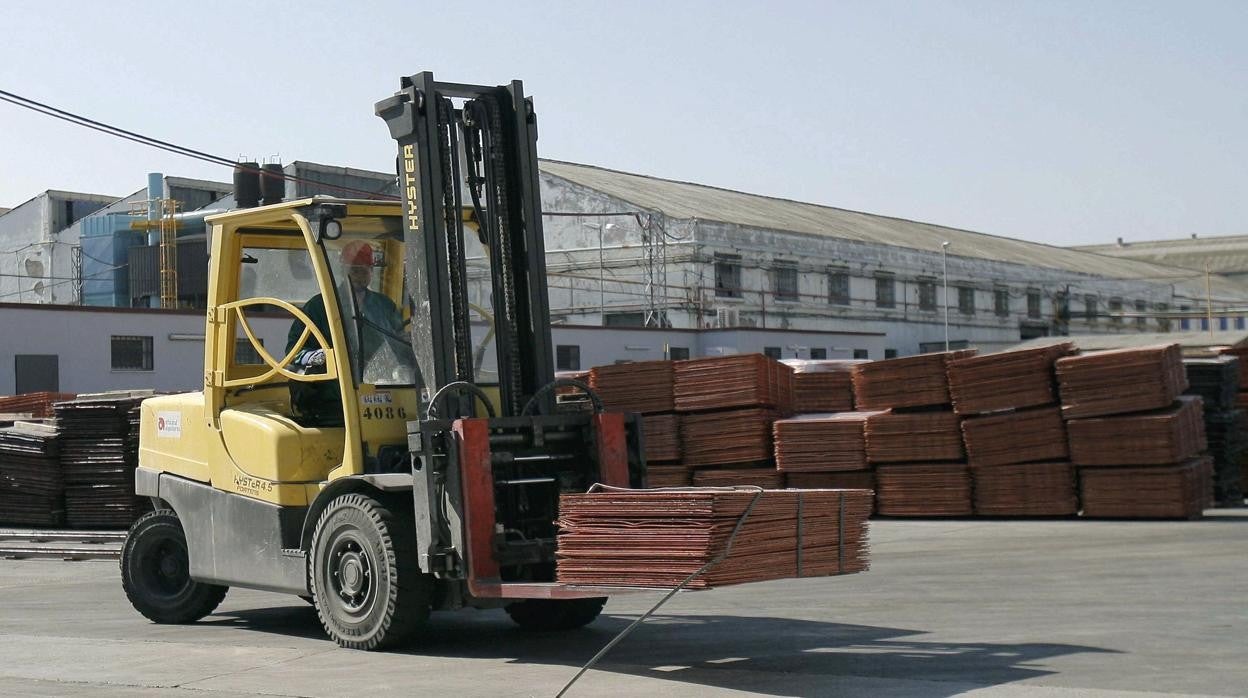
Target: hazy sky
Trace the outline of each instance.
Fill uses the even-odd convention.
[[[275,156],[390,171],[394,147],[372,104],[396,90],[399,76],[430,68],[442,80],[497,84],[519,77],[537,103],[542,156],[1062,244],[1248,232],[1248,2],[679,2],[216,2],[0,2],[5,25],[0,48],[0,88],[163,139],[234,158]],[[229,181],[229,170],[130,144],[0,103],[0,206],[13,206],[50,187],[122,195],[143,187],[147,171]]]

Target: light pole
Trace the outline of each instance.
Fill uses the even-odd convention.
[[[599,278],[600,316],[600,325],[605,326],[605,284],[604,273],[605,269],[603,247],[604,249],[604,232],[613,229],[616,225],[613,223],[599,223],[595,224],[591,223],[583,223],[584,226],[597,229],[598,233]]]
[[[941,243],[942,261],[943,293],[944,297],[944,318],[945,352],[950,351],[949,330],[949,304],[948,283],[947,266],[946,262],[947,250],[950,244],[947,240]]]

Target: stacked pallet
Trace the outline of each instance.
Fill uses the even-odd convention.
[[[1248,348],[1227,348],[1221,353],[1238,358],[1240,363],[1240,369],[1238,373],[1238,390],[1234,405],[1235,409],[1243,411],[1248,410]],[[1248,497],[1248,446],[1241,450],[1239,461],[1240,467],[1240,492]],[[1245,432],[1245,440],[1248,441],[1248,432]]]
[[[1169,405],[1188,387],[1178,344],[1171,344],[1135,349],[1121,349],[1061,358],[1055,361],[1063,414],[1066,420],[1160,409]]]
[[[965,418],[961,426],[970,466],[975,469],[1024,463],[1066,460],[1069,456],[1065,427],[1058,407],[1052,406],[1005,412]]]
[[[883,413],[879,411],[803,415],[776,421],[773,428],[777,469],[784,473],[807,472],[862,471],[869,469],[867,457],[866,426],[869,417]]]
[[[1069,342],[1040,348],[1017,350],[951,360],[948,366],[949,389],[954,411],[960,415],[971,415],[998,411],[1056,404],[1058,396],[1054,378],[1054,365],[1058,358],[1074,354],[1074,346]]]
[[[40,422],[18,422],[11,426],[0,429],[0,523],[11,525],[36,526],[61,526],[64,522],[63,486],[60,472],[57,431],[54,424]]]
[[[149,393],[105,393],[79,396],[76,400],[58,403],[54,407],[61,433],[60,449],[67,525],[79,528],[126,528],[147,509],[147,503],[134,495],[134,470],[137,465],[139,404]]]
[[[876,467],[875,474],[878,513],[887,516],[963,516],[972,514],[972,490],[970,473],[966,463],[957,462],[953,463],[934,463],[882,465]]]
[[[1075,469],[1069,461],[1020,463],[973,469],[974,507],[976,514],[990,516],[1072,516],[1079,512],[1079,504],[1076,490]]]
[[[1080,466],[1118,466],[1163,465],[1182,463],[1206,450],[1206,443],[1200,397],[1184,396],[1175,405],[1152,411],[1072,420],[1067,423],[1072,462]]]
[[[647,463],[656,462],[665,462],[669,463],[679,461],[681,457],[680,428],[680,414],[650,414],[642,416],[641,421],[644,437],[644,450]]]
[[[949,362],[975,355],[974,349],[948,352],[925,354],[902,358],[871,362],[854,366],[852,379],[855,403],[859,409],[885,409],[936,406],[950,404],[947,370]]]
[[[793,369],[793,411],[798,414],[847,412],[854,409],[852,378],[853,367],[867,362],[863,360],[785,360],[784,363]]]
[[[644,414],[673,412],[673,362],[664,360],[635,362],[595,367],[589,371],[589,385],[598,395],[607,411],[636,412]]]
[[[1184,358],[1184,365],[1190,386],[1186,394],[1199,396],[1203,402],[1204,421],[1209,451],[1213,465],[1213,506],[1239,506],[1243,504],[1244,492],[1241,486],[1245,441],[1248,435],[1243,428],[1243,411],[1236,408],[1240,382],[1240,359],[1235,356],[1225,355],[1212,358]]]
[[[1200,456],[1175,465],[1144,467],[1099,467],[1079,469],[1080,487],[1084,516],[1108,518],[1168,518],[1189,519],[1201,516],[1211,483],[1211,460],[1206,456]]]
[[[35,419],[49,418],[53,416],[53,403],[72,399],[76,396],[71,393],[45,392],[33,392],[14,396],[0,397],[0,414],[23,414]]]
[[[950,411],[903,412],[889,410],[870,414],[866,420],[865,438],[867,459],[873,464],[938,462],[962,460],[964,456],[962,439],[957,415]]]
[[[772,424],[781,414],[773,409],[758,407],[703,413],[682,414],[681,423],[683,462],[689,467],[722,465],[731,463],[754,464],[770,461],[773,455],[772,434]]]
[[[680,412],[699,412],[721,410],[737,407],[768,406],[783,412],[792,412],[793,396],[793,369],[761,354],[701,358],[677,362],[675,366],[674,391],[675,409]]]
[[[726,552],[728,556],[688,584],[689,588],[709,588],[781,578],[813,577],[854,573],[868,570],[868,522],[871,494],[864,490],[740,490],[666,491],[626,490],[561,495],[557,547],[557,579],[561,583],[672,588]],[[729,540],[744,515],[745,519],[729,549]]]

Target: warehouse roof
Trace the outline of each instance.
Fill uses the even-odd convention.
[[[1207,262],[1210,270],[1216,273],[1248,273],[1248,234],[1200,238],[1190,238],[1098,245],[1076,246],[1070,249],[1122,258],[1127,258],[1203,271]]]
[[[1112,334],[1042,337],[1026,341],[1009,349],[1034,348],[1070,342],[1083,351],[1096,351],[1126,348],[1134,348],[1176,343],[1180,344],[1185,355],[1192,356],[1217,354],[1219,349],[1244,347],[1248,346],[1248,331],[1199,331],[1192,332]]]
[[[998,236],[905,219],[747,193],[686,182],[658,178],[568,162],[543,160],[540,167],[543,172],[675,218],[710,220],[759,228],[787,231],[916,249],[939,251],[944,240],[950,242],[949,255],[986,259],[1062,270],[1110,278],[1152,280],[1168,283],[1197,277],[1190,270]],[[1232,282],[1214,280],[1220,291],[1242,296],[1248,289]]]

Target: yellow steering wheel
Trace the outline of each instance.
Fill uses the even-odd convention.
[[[221,386],[226,388],[263,383],[278,375],[297,382],[315,382],[336,380],[338,376],[332,350],[327,339],[304,312],[292,304],[280,299],[265,297],[257,297],[230,302],[220,306],[227,320],[231,314],[236,315],[239,323],[255,351],[269,368],[267,372],[259,376],[228,380]],[[273,357],[264,347],[252,329],[243,310],[250,306],[276,306],[288,312],[303,325],[302,333],[289,352],[279,360]],[[311,374],[296,373],[288,368],[301,348],[310,336],[314,337],[326,354],[325,373]]]

